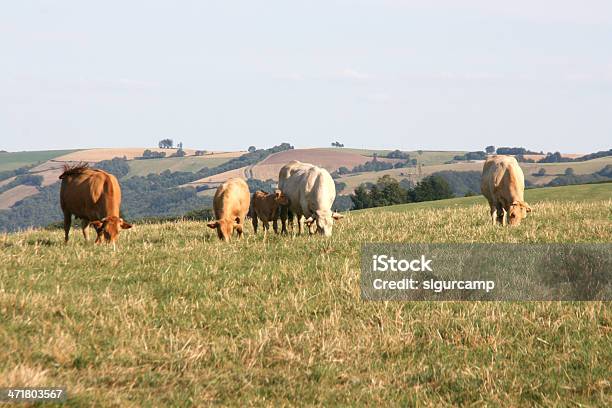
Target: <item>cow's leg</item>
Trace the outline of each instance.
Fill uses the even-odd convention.
[[[65,238],[65,242],[68,242],[69,238],[70,229],[71,227],[72,215],[68,212],[64,212],[64,224]]]
[[[273,221],[273,229],[275,234],[278,234],[278,218],[274,218]]]
[[[303,222],[303,217],[300,215],[295,214],[296,219],[298,228],[298,235],[300,235],[302,234]]]
[[[292,211],[289,209],[287,210],[288,214],[288,221],[291,228],[293,230],[294,215]]]
[[[236,229],[237,235],[238,233],[238,238],[242,238],[243,232],[243,228],[242,224],[238,224],[235,229]]]
[[[254,214],[253,213],[252,219],[252,223],[255,235],[256,233],[257,235],[258,223],[258,219],[256,215]]]
[[[269,222],[270,221],[267,220],[263,221],[263,227],[265,232],[267,232],[269,229]]]
[[[498,224],[505,225],[505,212],[503,207],[499,204],[497,204],[496,207],[496,221]]]
[[[82,231],[85,241],[88,241],[88,228],[90,224],[89,221],[85,220],[82,220]]]
[[[280,210],[281,228],[281,232],[282,234],[286,234],[288,233],[287,228],[288,208],[285,206],[281,206]]]
[[[510,213],[503,208],[500,211],[499,209],[497,210],[501,212],[501,222],[502,226],[506,226],[507,224],[507,215]],[[499,220],[499,216],[498,214],[498,218]]]
[[[497,211],[495,206],[491,205],[490,208],[490,218],[493,226],[495,226],[496,225]]]

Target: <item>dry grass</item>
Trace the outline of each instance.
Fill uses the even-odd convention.
[[[351,214],[336,226],[332,239],[254,235],[248,227],[245,240],[222,244],[203,223],[192,222],[140,225],[122,235],[116,253],[109,247],[84,243],[77,231],[69,245],[63,246],[61,231],[34,231],[0,236],[0,379],[11,385],[67,385],[70,405],[132,406],[273,405],[408,405],[431,406],[460,405],[552,406],[561,405],[608,406],[612,403],[610,381],[612,354],[612,309],[608,302],[515,302],[511,303],[411,302],[363,302],[359,290],[359,257],[362,242],[611,242],[610,200],[581,203],[535,203],[534,212],[519,229],[488,226],[486,207],[480,204],[464,208]]]

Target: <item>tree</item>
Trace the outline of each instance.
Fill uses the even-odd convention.
[[[339,148],[344,147],[344,144],[341,143],[337,141],[331,143],[332,147],[337,147]]]
[[[180,148],[171,156],[174,157],[184,157],[186,154],[186,152],[181,148]]]
[[[173,148],[174,143],[172,139],[170,139],[166,138],[168,139],[163,139],[159,141],[159,148],[164,148],[169,149]]]
[[[573,168],[569,167],[567,168],[566,168],[564,173],[566,177],[567,176],[574,176],[575,174],[575,172]]]
[[[202,156],[207,152],[204,150],[196,150],[194,154],[196,155],[194,156]]]
[[[541,177],[546,175],[546,169],[544,168],[540,168],[537,173],[533,174],[536,176],[537,176]]]
[[[369,192],[364,185],[360,185],[354,190],[354,194],[350,196],[353,203],[353,209],[361,209],[368,208],[372,207],[372,204]]]
[[[495,146],[491,145],[485,148],[485,150],[487,154],[491,154],[495,153],[496,149]]]
[[[248,152],[251,153],[255,152],[258,149],[254,146],[249,146],[248,148]]]
[[[424,178],[423,180],[418,183],[414,190],[414,197],[416,202],[425,201],[429,201],[450,198],[454,196],[448,182],[440,176],[433,175]]]

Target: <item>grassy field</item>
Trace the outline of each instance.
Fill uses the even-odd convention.
[[[529,189],[525,190],[525,202],[532,203],[547,201],[567,202],[592,201],[601,201],[612,200],[612,183],[598,183],[596,184],[591,184],[557,187],[539,188]],[[375,211],[384,212],[400,212],[429,209],[444,208],[461,208],[468,207],[478,204],[487,204],[486,199],[481,195],[478,196],[464,197],[435,201],[405,204],[361,210],[355,212]]]
[[[352,213],[336,225],[332,239],[253,235],[249,226],[244,240],[222,244],[202,222],[184,222],[137,226],[123,234],[115,253],[111,247],[85,243],[76,230],[69,245],[62,244],[62,231],[33,231],[0,236],[0,386],[67,385],[70,406],[199,406],[211,404],[232,405],[367,405],[448,406],[452,405],[533,406],[610,406],[612,402],[611,372],[612,350],[612,306],[605,302],[403,302],[367,302],[360,300],[359,279],[360,244],[367,242],[608,242],[612,241],[611,200],[596,187],[587,186],[605,195],[586,197],[574,189],[533,191],[534,213],[518,228],[490,227],[482,196],[476,205],[396,212],[383,210]],[[588,201],[544,201],[561,197],[584,197]]]
[[[11,170],[25,166],[42,162],[74,152],[79,150],[50,150],[48,151],[39,151],[17,152],[0,152],[0,171]]]
[[[196,172],[204,167],[211,168],[222,164],[230,160],[231,157],[212,157],[202,156],[198,157],[192,156],[187,157],[139,160],[133,160],[129,161],[130,170],[127,177],[140,176],[145,176],[151,173],[160,173],[168,169],[174,171]]]

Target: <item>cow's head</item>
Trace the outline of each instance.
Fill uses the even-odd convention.
[[[333,225],[334,221],[341,219],[344,216],[335,212],[319,210],[315,212],[315,218],[311,217],[306,220],[306,224],[311,232],[315,224],[316,226],[316,232],[329,238],[332,234]]]
[[[99,220],[93,221],[90,223],[96,230],[97,234],[96,243],[101,243],[104,239],[104,242],[109,243],[113,243],[117,240],[119,233],[122,229],[127,229],[132,228],[132,225],[126,222],[122,218],[115,216],[109,216]]]
[[[523,218],[526,218],[528,212],[532,211],[531,207],[524,201],[514,201],[511,205],[508,213],[509,225],[514,226],[518,226],[521,222]]]
[[[287,197],[282,191],[277,189],[274,194],[275,196],[274,198],[277,204],[281,205],[285,206],[289,204],[289,201]]]
[[[207,226],[212,229],[216,229],[218,238],[226,242],[230,241],[232,234],[235,228],[241,228],[239,224],[239,219],[238,217],[234,220],[229,220],[225,219],[212,221],[207,223]]]

